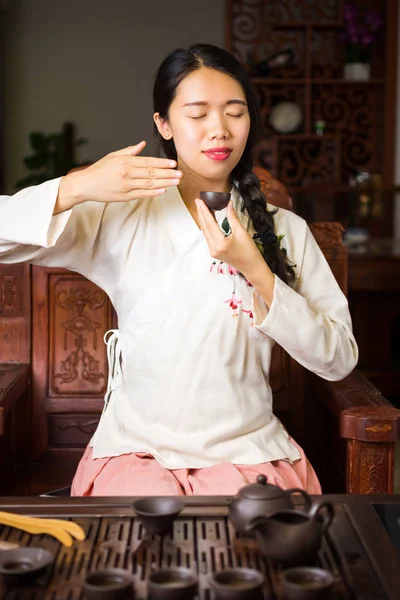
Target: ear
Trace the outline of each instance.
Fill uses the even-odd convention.
[[[168,140],[172,138],[172,134],[168,121],[161,118],[159,113],[154,113],[153,118],[153,119],[160,134],[164,139]]]

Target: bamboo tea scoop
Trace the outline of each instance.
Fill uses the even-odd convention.
[[[18,529],[34,535],[39,534],[47,534],[52,536],[59,540],[65,546],[70,547],[73,543],[73,538],[82,541],[87,537],[82,527],[75,523],[61,519],[35,518],[17,514],[0,511],[0,524]]]

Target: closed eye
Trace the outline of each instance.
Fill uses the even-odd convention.
[[[239,118],[243,116],[246,113],[235,114],[231,114],[227,113],[227,116],[235,118]],[[197,119],[201,119],[206,117],[208,115],[206,114],[202,115],[196,116],[190,116],[189,118],[197,120]]]

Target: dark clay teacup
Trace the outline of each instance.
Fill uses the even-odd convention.
[[[335,580],[333,575],[329,571],[314,567],[299,567],[285,570],[281,574],[281,581],[284,600],[328,600],[331,596],[332,588]]]
[[[133,507],[144,527],[148,535],[159,534],[164,534],[172,531],[174,520],[183,509],[185,505],[183,501],[178,498],[171,496],[151,496],[142,498],[133,502]]]
[[[262,588],[265,581],[263,574],[257,570],[246,568],[234,568],[217,572],[211,579],[210,584],[214,591],[216,600],[255,600],[263,598]]]
[[[22,547],[15,549],[0,551],[0,574],[4,583],[8,585],[14,585],[27,583],[32,581],[43,574],[48,567],[53,563],[54,557],[52,553],[45,549],[37,547]]]
[[[256,539],[262,553],[269,558],[285,566],[294,566],[307,564],[313,559],[320,548],[323,536],[332,523],[335,513],[333,505],[328,502],[318,504],[314,504],[309,512],[294,510],[279,511],[268,517],[256,517],[249,523],[248,530],[256,532]],[[326,508],[326,513],[321,512]]]
[[[83,584],[84,596],[90,600],[119,600],[130,599],[134,597],[133,584],[133,578],[127,571],[120,569],[109,569],[88,573]]]
[[[148,584],[149,600],[192,600],[195,596],[197,592],[197,587],[198,583],[197,578],[193,571],[182,567],[167,569],[161,569],[150,573]]]
[[[229,203],[231,194],[228,192],[219,192],[205,191],[201,191],[199,194],[200,200],[201,198],[210,210],[218,211],[226,208]]]

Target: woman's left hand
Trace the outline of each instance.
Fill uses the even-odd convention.
[[[212,214],[204,202],[200,199],[195,199],[201,229],[209,247],[211,257],[221,261],[235,268],[243,274],[250,283],[253,275],[261,269],[269,268],[256,245],[254,241],[241,224],[230,201],[227,208],[227,218],[231,229],[231,233],[228,237],[224,235]]]

